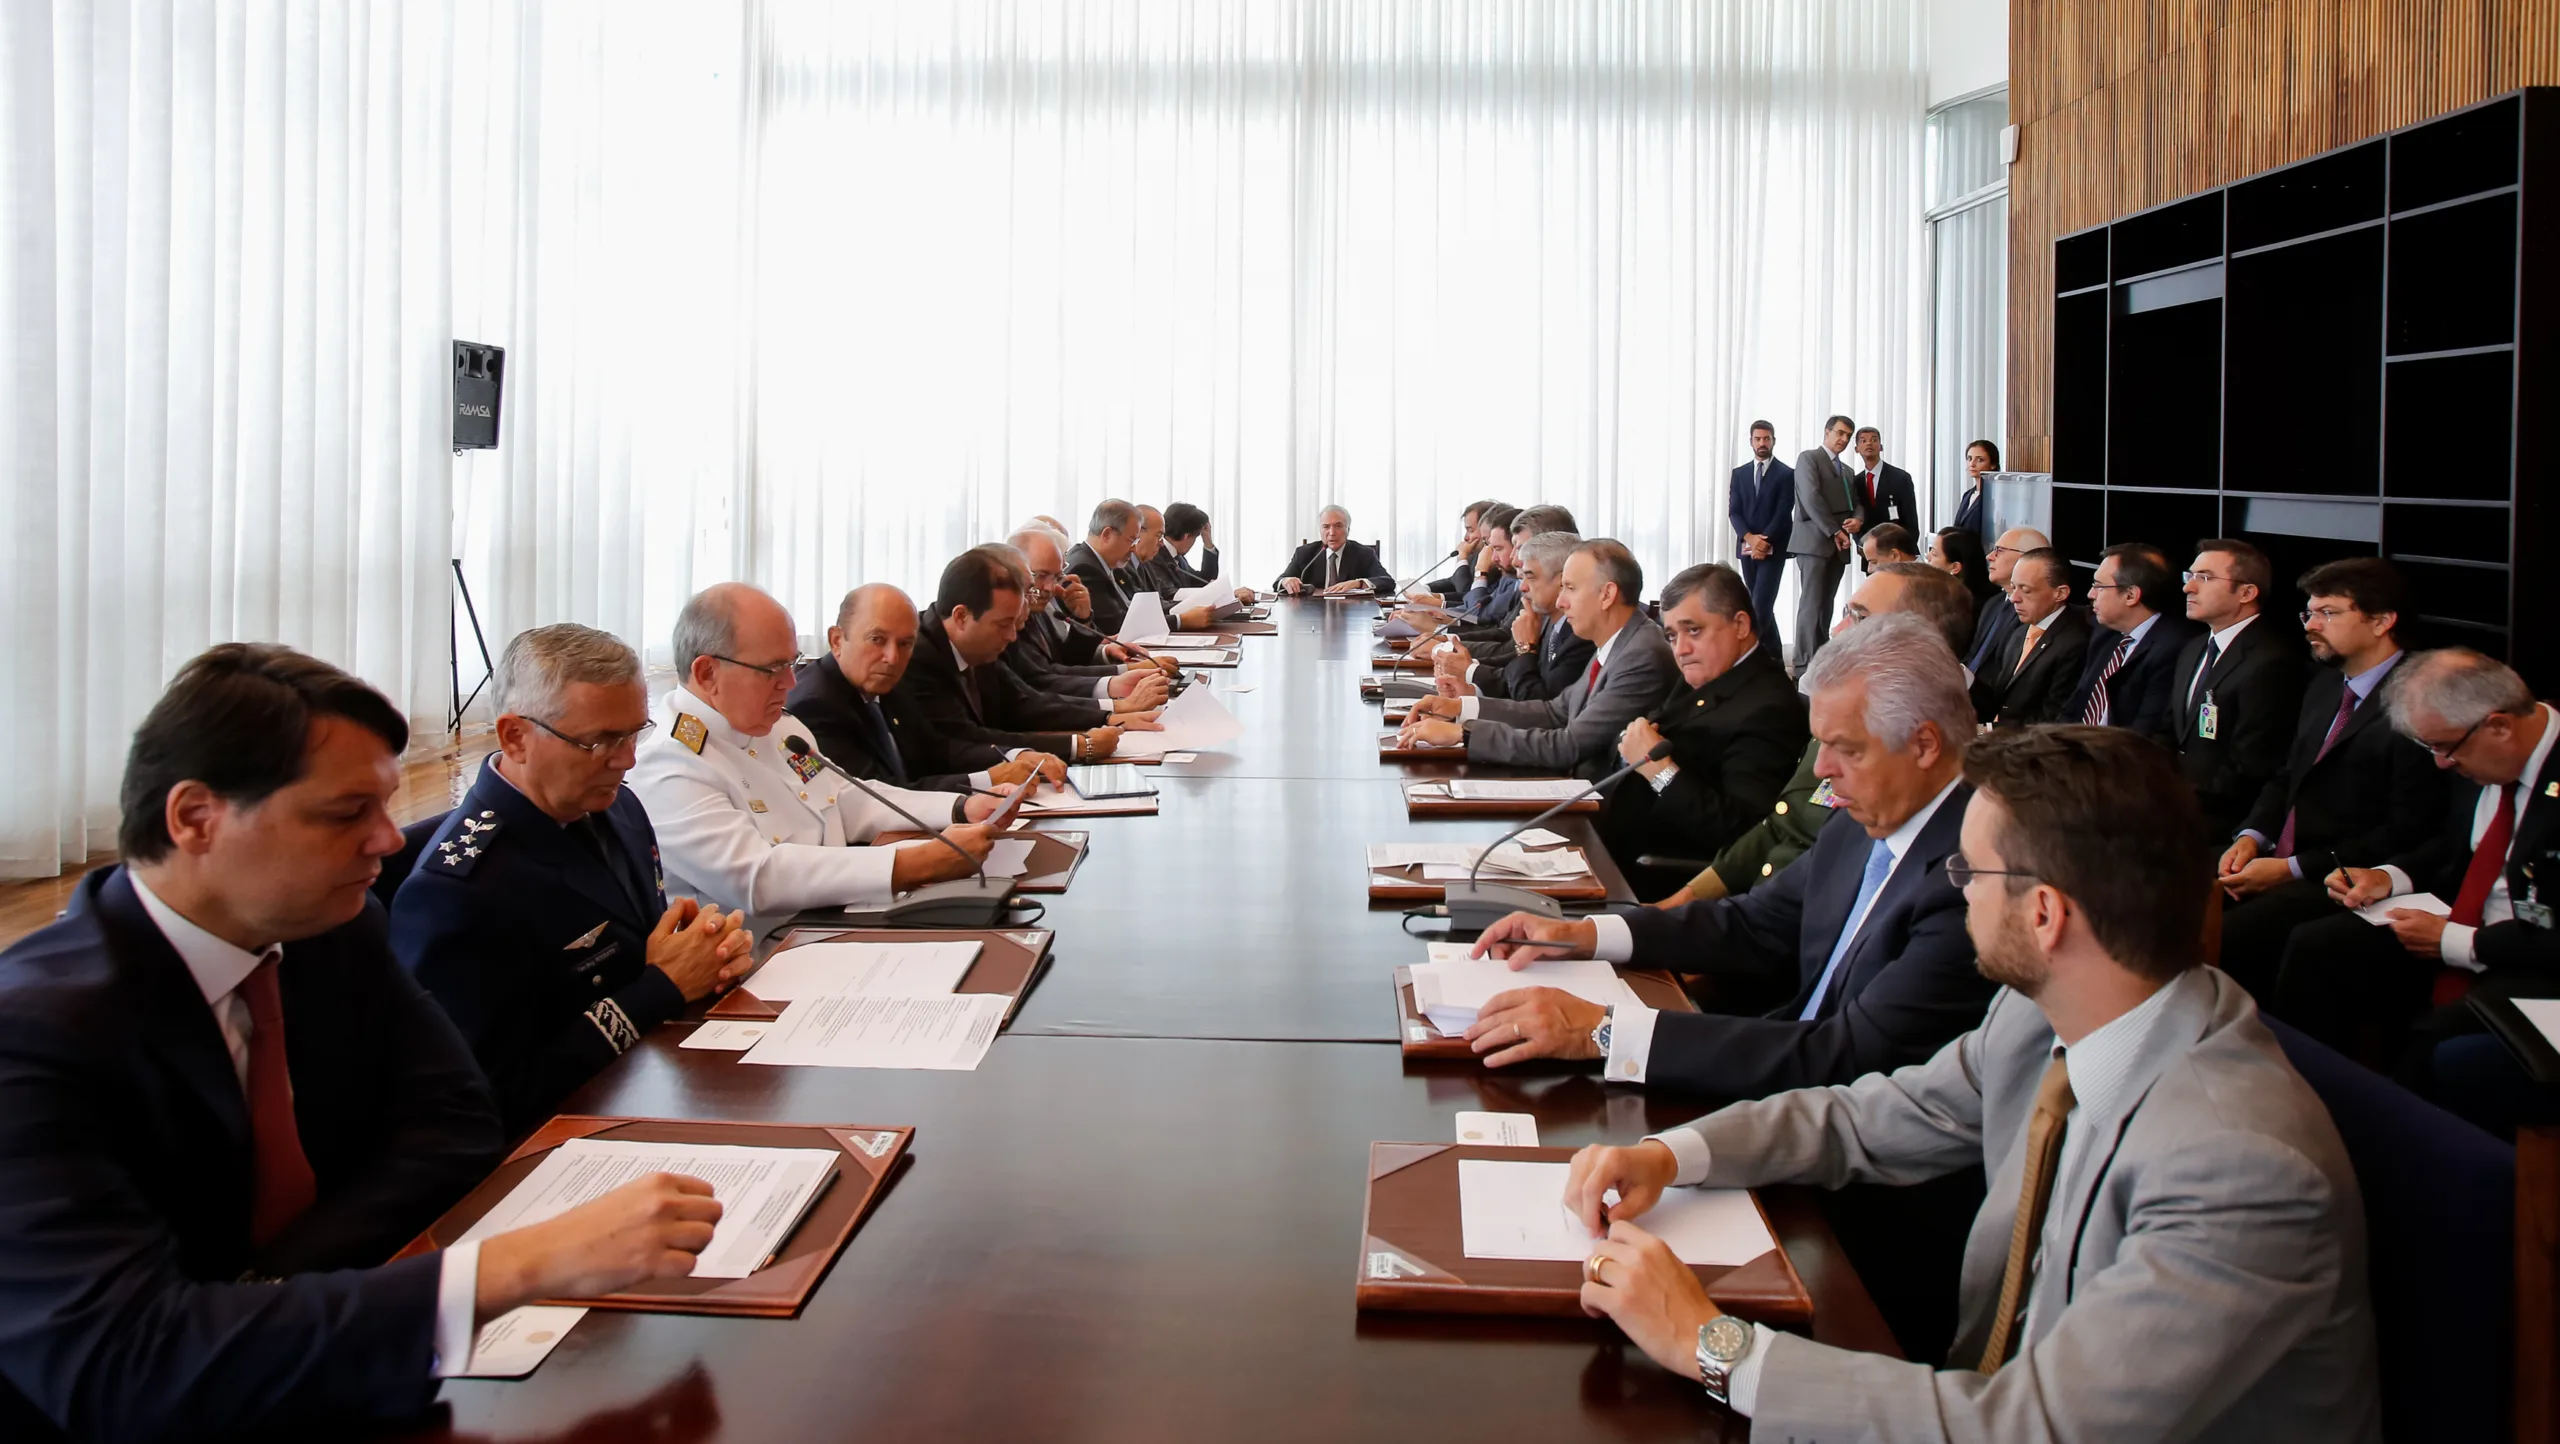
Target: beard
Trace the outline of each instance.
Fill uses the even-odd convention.
[[[2036,997],[2049,977],[2049,969],[2015,908],[2004,911],[1989,937],[1977,941],[1977,970],[1987,979],[2031,998]]]

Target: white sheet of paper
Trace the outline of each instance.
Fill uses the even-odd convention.
[[[1028,814],[1061,813],[1078,816],[1091,816],[1153,813],[1157,810],[1157,797],[1151,795],[1096,800],[1086,799],[1063,787],[1045,785],[1035,792],[1033,799],[1024,804],[1023,811]],[[1153,734],[1124,734],[1124,738]]]
[[[799,1218],[840,1155],[833,1150],[642,1142],[581,1138],[561,1143],[458,1242],[469,1242],[539,1223],[649,1174],[663,1172],[694,1177],[709,1183],[724,1209],[709,1246],[697,1257],[692,1277],[744,1278],[761,1266]]]
[[[1543,828],[1532,828],[1518,834],[1515,840],[1526,847],[1549,847],[1563,844],[1569,840],[1562,835]]]
[[[1449,796],[1446,784],[1442,782],[1422,782],[1408,785],[1406,789],[1409,796],[1439,799],[1445,798]]]
[[[1455,1118],[1456,1141],[1463,1144],[1522,1147],[1537,1147],[1537,1130],[1534,1116],[1520,1113],[1460,1111]]]
[[[1027,869],[1027,862],[1035,844],[1030,839],[1004,839],[993,842],[988,857],[982,862],[986,875],[992,878],[1013,878],[1021,876]]]
[[[1392,843],[1368,845],[1365,865],[1375,870],[1420,865],[1426,868],[1455,868],[1455,877],[1464,878],[1484,848],[1479,844]],[[1589,863],[1579,848],[1533,853],[1515,844],[1503,844],[1484,859],[1484,874],[1540,878],[1576,877],[1590,871]]]
[[[1213,580],[1192,588],[1178,590],[1174,599],[1174,611],[1185,611],[1202,606],[1216,607],[1221,616],[1242,610],[1246,605],[1235,596],[1235,588],[1230,584]]]
[[[1120,758],[1162,757],[1174,750],[1193,751],[1212,750],[1242,735],[1244,727],[1207,687],[1192,686],[1169,704],[1159,718],[1164,730],[1153,732],[1123,732],[1114,755]]]
[[[1430,943],[1429,960],[1410,969],[1416,1006],[1443,1035],[1457,1036],[1473,1025],[1484,1004],[1499,994],[1519,988],[1553,987],[1602,1006],[1635,1005],[1638,1001],[1611,964],[1597,959],[1539,961],[1517,970],[1494,957],[1472,958],[1467,943]]]
[[[1184,751],[1166,753],[1162,759],[1165,764],[1185,764],[1197,762],[1197,754],[1193,752]]]
[[[2432,893],[2418,893],[2387,898],[2379,902],[2357,909],[2358,916],[2375,925],[2389,926],[2391,911],[2408,909],[2440,916],[2449,916],[2451,906]]]
[[[2525,1018],[2544,1035],[2545,1039],[2556,1049],[2560,1049],[2560,999],[2514,998],[2511,1002]]]
[[[759,999],[772,1004],[821,995],[910,996],[947,994],[956,989],[978,956],[982,945],[974,940],[912,943],[818,942],[776,951],[743,985]],[[1028,852],[1030,840],[1015,840]]]
[[[1554,802],[1577,796],[1587,789],[1587,784],[1577,779],[1505,780],[1484,780],[1456,779],[1449,783],[1452,796],[1462,800],[1506,800]]]
[[[1247,693],[1256,690],[1256,684],[1245,684],[1247,685],[1230,686],[1222,689],[1231,693]]]
[[[1159,636],[1169,631],[1160,596],[1151,590],[1143,590],[1129,602],[1122,626],[1115,635],[1116,640]]]
[[[951,1070],[975,1070],[999,1030],[1011,999],[1001,994],[950,994],[927,997],[827,996],[805,998],[790,1005],[775,1028],[740,1060],[745,1063],[785,1066]]]
[[[509,1310],[483,1325],[475,1340],[468,1366],[452,1377],[519,1378],[532,1372],[588,1310],[584,1307],[527,1305]]]
[[[1562,1204],[1570,1164],[1462,1159],[1458,1162],[1463,1251],[1467,1257],[1580,1262],[1588,1257],[1593,1240]],[[1634,1222],[1665,1241],[1677,1257],[1692,1265],[1735,1266],[1752,1261],[1777,1245],[1746,1190],[1674,1187]]]
[[[1179,648],[1160,648],[1153,652],[1159,659],[1171,661],[1180,666],[1194,666],[1207,667],[1229,665],[1237,660],[1235,652],[1221,649]]]
[[[760,1040],[772,1025],[764,1021],[745,1022],[735,1021],[707,1020],[697,1025],[679,1044],[681,1048],[726,1051],[744,1051]]]

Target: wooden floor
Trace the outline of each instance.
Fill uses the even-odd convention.
[[[404,761],[401,785],[391,805],[395,819],[403,825],[453,807],[476,775],[479,762],[494,746],[493,735],[485,726],[467,729],[458,740],[446,734],[432,734],[436,747],[414,750]],[[6,946],[51,921],[66,904],[79,878],[92,868],[113,863],[116,855],[110,851],[94,854],[85,864],[68,869],[57,878],[0,884],[0,946]]]

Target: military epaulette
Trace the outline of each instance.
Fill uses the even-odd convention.
[[[476,816],[462,816],[457,819],[458,833],[438,842],[430,860],[422,861],[421,867],[428,867],[440,874],[455,877],[468,877],[504,824],[493,810],[483,810]]]
[[[707,738],[707,726],[700,718],[688,713],[679,713],[672,729],[674,739],[696,755],[702,754]]]

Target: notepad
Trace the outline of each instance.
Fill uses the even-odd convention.
[[[842,1155],[831,1149],[789,1149],[578,1138],[568,1140],[549,1152],[520,1183],[456,1242],[473,1242],[542,1222],[655,1172],[701,1178],[724,1207],[709,1244],[696,1259],[691,1277],[744,1278],[764,1263],[797,1224]]]
[[[1462,1159],[1458,1162],[1462,1247],[1468,1258],[1581,1262],[1589,1256],[1594,1240],[1562,1203],[1571,1164]],[[1776,1242],[1748,1190],[1672,1187],[1653,1208],[1631,1221],[1664,1241],[1683,1262],[1696,1266],[1741,1266],[1776,1248]]]
[[[1589,785],[1577,779],[1506,780],[1502,781],[1459,779],[1448,782],[1450,794],[1454,799],[1483,801],[1500,800],[1556,802],[1577,797],[1589,789]]]
[[[2375,903],[2357,909],[2357,914],[2368,922],[2380,926],[2388,926],[2391,921],[2390,914],[2396,910],[2406,909],[2439,916],[2449,916],[2451,910],[2449,905],[2432,893],[2418,893],[2387,898]]]
[[[757,998],[770,1004],[823,995],[907,996],[952,993],[978,958],[982,945],[976,940],[908,943],[818,942],[777,950],[744,985]]]

